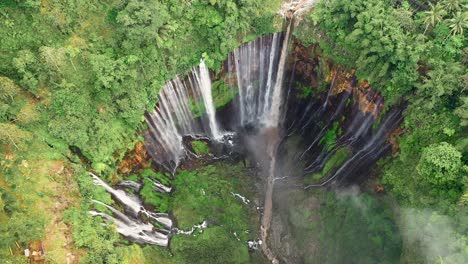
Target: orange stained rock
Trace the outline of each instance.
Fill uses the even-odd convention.
[[[331,82],[334,77],[337,70],[335,67],[331,66],[327,60],[325,59],[324,58],[325,62],[325,66],[326,64],[324,71],[328,71],[328,73],[326,77],[325,76],[325,81],[327,82]]]
[[[331,94],[334,95],[347,91],[354,94],[354,95],[357,100],[359,109],[366,113],[370,113],[375,117],[373,118],[378,118],[384,106],[383,99],[380,93],[373,89],[372,88],[367,80],[363,80],[356,86],[352,86],[352,81],[355,75],[355,71],[354,69],[347,71],[335,66],[330,64],[326,59],[326,65],[324,71],[328,71],[325,81],[330,83],[332,91]]]
[[[354,92],[358,98],[358,105],[360,110],[366,113],[371,113],[375,118],[379,118],[378,117],[383,109],[384,105],[383,99],[380,93],[379,93],[370,86],[367,80],[363,80],[359,85],[359,86],[354,88]]]
[[[370,184],[374,190],[374,192],[379,193],[381,193],[385,191],[385,189],[374,177],[370,182]]]
[[[394,153],[398,152],[400,148],[399,147],[397,137],[404,133],[404,130],[400,127],[399,127],[393,131],[390,135],[388,139],[388,140],[392,147],[392,153]]]
[[[128,173],[137,170],[149,167],[151,159],[148,154],[144,145],[140,140],[139,142],[137,142],[133,150],[129,151],[125,154],[124,159],[120,162],[118,164],[120,174],[121,173]]]
[[[338,81],[337,79],[338,84],[337,84],[335,89],[334,94],[338,94],[343,92],[346,91],[351,92],[353,88],[351,84],[351,81],[353,76],[351,73],[344,71],[340,71],[338,75]]]
[[[378,184],[375,185],[375,190],[378,194],[380,192],[384,192],[384,187],[382,185]]]
[[[330,69],[328,74],[325,79],[325,81],[330,82],[331,88],[332,89],[331,94],[334,95],[341,93],[345,91],[351,92],[353,87],[351,85],[351,81],[353,76],[354,76],[352,72],[347,71],[333,65],[332,66],[328,65],[328,66]],[[328,60],[327,63],[328,64]]]
[[[32,263],[38,264],[41,263],[45,263],[45,254],[43,245],[42,241],[37,240],[29,243],[28,247],[30,251],[29,262]]]

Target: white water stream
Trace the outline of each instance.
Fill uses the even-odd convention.
[[[220,139],[222,136],[216,118],[216,113],[212,95],[212,86],[208,69],[202,59],[199,66],[192,69],[187,81],[183,81],[178,77],[168,82],[161,90],[158,97],[159,101],[157,106],[152,112],[148,112],[146,116],[146,122],[149,128],[145,143],[149,153],[153,158],[157,162],[173,173],[186,153],[183,146],[183,135],[192,135],[205,134],[214,139]],[[204,118],[198,118],[195,114],[196,108],[195,104],[198,105],[199,114],[206,114],[207,123]],[[202,103],[201,107],[198,103]]]
[[[141,201],[136,196],[129,194],[122,190],[115,189],[99,178],[96,174],[90,173],[93,180],[96,185],[104,187],[106,191],[110,193],[114,199],[122,205],[130,216],[127,215],[114,208],[99,201],[93,200],[93,202],[104,206],[112,212],[114,216],[111,216],[105,213],[94,210],[89,212],[94,216],[101,216],[105,219],[112,222],[116,225],[116,231],[133,241],[139,243],[154,244],[156,245],[167,246],[169,238],[168,234],[170,233],[173,225],[172,221],[167,214],[151,212],[144,208]],[[145,215],[149,219],[153,220],[164,226],[164,229],[157,230],[151,223],[145,223],[138,219],[141,215]]]

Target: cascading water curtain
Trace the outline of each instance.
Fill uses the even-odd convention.
[[[216,119],[216,113],[211,92],[212,87],[208,69],[202,60],[199,67],[193,68],[186,83],[178,77],[166,83],[159,93],[159,101],[157,107],[151,112],[147,112],[146,117],[146,123],[148,124],[149,130],[145,136],[146,148],[154,160],[172,172],[176,169],[184,155],[184,149],[182,140],[184,135],[204,134],[214,139],[221,137],[221,133]],[[195,116],[193,106],[198,104],[199,101],[204,105],[198,108],[200,114],[206,114],[206,118],[197,118],[200,116]],[[200,128],[205,128],[204,131]]]
[[[239,102],[238,106],[241,126],[264,124],[272,106],[272,99],[275,86],[277,80],[278,66],[280,62],[282,39],[282,33],[275,33],[245,44],[235,50],[228,60],[234,60],[228,63],[234,66],[229,68],[231,76],[235,74],[237,77],[237,86],[239,97]]]

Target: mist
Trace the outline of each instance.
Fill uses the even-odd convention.
[[[400,213],[399,224],[404,243],[408,244],[405,248],[414,248],[417,252],[407,252],[410,254],[419,254],[424,262],[429,263],[468,263],[468,244],[459,231],[466,232],[467,228],[467,219],[458,219],[440,214],[432,210],[427,209],[419,210],[421,209],[403,208]]]

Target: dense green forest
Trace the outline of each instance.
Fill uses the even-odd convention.
[[[244,207],[225,199],[233,189],[253,193],[248,178],[243,181],[235,178],[246,173],[240,164],[217,164],[191,171],[180,170],[172,184],[178,188],[172,198],[143,189],[142,196],[146,203],[179,217],[179,227],[186,228],[218,213],[212,208],[225,207],[214,228],[206,230],[203,236],[174,238],[170,251],[162,248],[132,244],[121,238],[116,232],[88,214],[93,199],[112,204],[110,195],[95,186],[86,171],[92,170],[113,183],[125,176],[118,171],[118,163],[142,138],[139,133],[144,127],[144,112],[156,105],[158,92],[164,83],[178,74],[183,75],[203,58],[214,74],[219,73],[228,53],[241,44],[261,36],[282,30],[283,19],[276,14],[282,1],[240,0],[116,0],[94,1],[70,0],[1,0],[0,8],[0,263],[24,263],[23,249],[32,241],[42,240],[49,249],[47,259],[51,263],[67,263],[69,251],[82,263],[258,263],[259,256],[250,256],[246,246],[228,236],[246,229],[256,224]],[[305,46],[316,45],[324,58],[355,71],[360,80],[366,80],[384,96],[386,107],[405,105],[404,120],[397,138],[399,151],[378,162],[379,181],[384,187],[401,225],[402,244],[377,242],[372,245],[403,263],[463,263],[468,257],[468,151],[468,95],[467,0],[422,1],[378,0],[320,0],[295,29],[294,37]],[[327,196],[333,206],[321,212],[330,225],[323,229],[304,227],[326,237],[341,225],[336,219],[346,215],[352,222],[371,226],[375,232],[392,235],[396,227],[382,228],[371,224],[386,222],[392,213],[385,211],[362,217],[346,210],[350,203]],[[171,177],[145,170],[139,175],[125,175],[130,179],[154,178],[163,181]],[[208,151],[201,141],[191,143],[197,154],[204,155]],[[337,241],[349,241],[339,236],[322,240],[324,244],[335,245]],[[339,235],[359,238],[359,230]],[[372,197],[365,195],[362,199],[374,209]],[[336,254],[336,263],[343,263],[347,255]],[[196,193],[201,188],[208,196]],[[218,181],[209,180],[220,174]]]
[[[467,122],[468,53],[466,31],[468,24],[467,1],[357,1],[336,0],[332,1],[320,1],[298,35],[307,43],[319,43],[324,55],[335,62],[356,70],[357,77],[367,80],[385,96],[387,107],[403,102],[407,105],[401,134],[398,139],[399,151],[393,156],[381,161],[382,175],[380,180],[403,208],[413,208],[414,217],[412,229],[438,229],[439,222],[448,221],[443,215],[452,217],[452,228],[447,235],[454,237],[452,245],[449,241],[441,241],[439,245],[446,256],[431,255],[431,259],[422,261],[449,263],[463,263],[466,259],[467,210],[468,140]],[[425,239],[408,236],[404,241],[406,248],[401,260],[410,264],[417,261],[412,248],[415,243],[426,243]],[[414,234],[418,230],[407,230]],[[402,210],[401,215],[409,213]],[[430,208],[429,212],[423,210]]]
[[[266,4],[256,0],[239,1],[187,0],[75,1],[25,1],[7,0],[0,2],[0,29],[2,36],[0,43],[0,148],[1,155],[0,188],[0,259],[12,264],[25,259],[19,249],[26,247],[28,242],[39,239],[52,240],[50,247],[58,252],[49,252],[49,260],[64,264],[66,253],[59,243],[70,243],[65,248],[77,247],[76,255],[88,255],[80,260],[87,263],[125,263],[137,258],[144,260],[142,251],[134,246],[116,248],[112,245],[120,240],[116,233],[101,226],[98,221],[87,214],[91,198],[111,203],[109,195],[94,189],[85,168],[90,165],[96,172],[114,176],[117,170],[116,162],[139,140],[136,130],[142,125],[144,111],[154,106],[157,93],[164,82],[178,74],[183,74],[203,58],[212,69],[217,71],[228,53],[245,41],[275,31],[274,21],[279,2],[272,1]],[[70,149],[78,148],[91,163],[81,165]],[[65,223],[72,225],[73,241],[59,228],[66,228]],[[149,249],[149,256],[156,254]],[[56,207],[56,201],[64,204]]]

